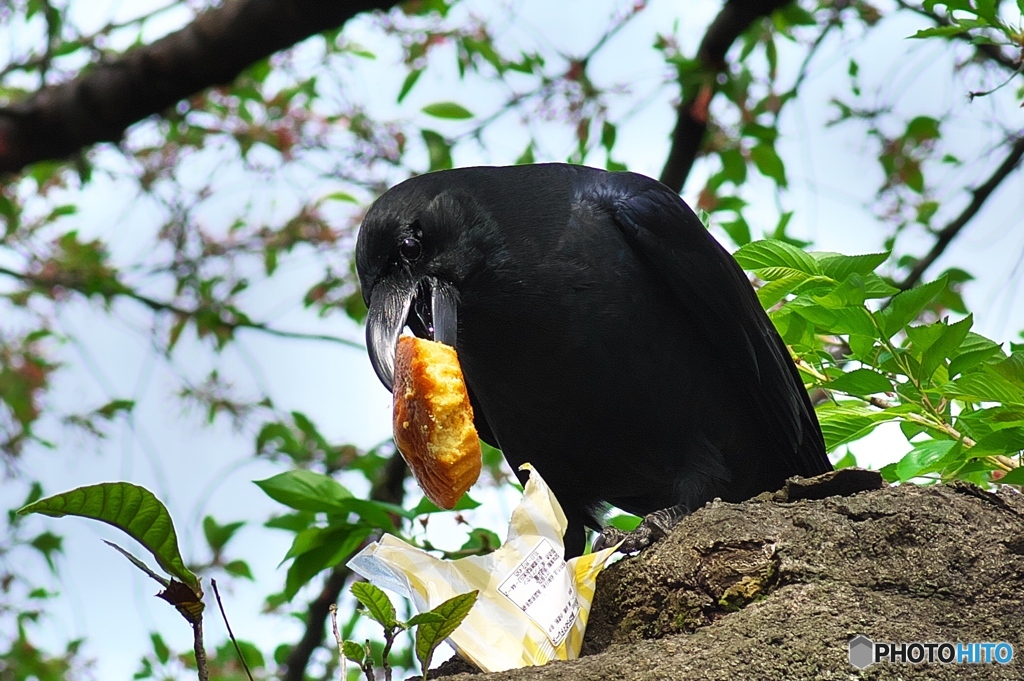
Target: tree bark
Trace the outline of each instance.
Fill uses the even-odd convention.
[[[386,9],[396,5],[398,0],[231,0],[198,16],[191,24],[148,45],[133,48],[116,59],[93,66],[71,81],[43,88],[26,99],[0,109],[0,174],[15,172],[36,161],[66,158],[95,143],[120,141],[127,127],[211,86],[229,83],[250,65],[322,31],[337,27],[357,14],[374,9]]]
[[[565,681],[580,679],[856,679],[1018,679],[1024,676],[1019,658],[1007,665],[875,663],[861,672],[849,663],[848,641],[858,635],[887,642],[1010,642],[1018,658],[1024,650],[1024,496],[1008,488],[992,493],[960,481],[949,485],[888,487],[816,500],[815,485],[802,485],[739,504],[715,502],[689,516],[669,537],[637,556],[621,561],[601,575],[584,647],[585,656],[575,661],[487,675],[458,675],[451,679],[557,679]]]

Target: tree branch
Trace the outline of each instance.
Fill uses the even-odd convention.
[[[250,65],[315,34],[337,27],[360,12],[393,7],[398,0],[231,0],[198,16],[191,24],[148,45],[134,48],[112,61],[97,64],[69,82],[43,88],[26,99],[0,109],[0,174],[17,171],[36,161],[65,158],[94,143],[119,141],[128,126],[160,112],[182,99],[211,86],[229,83]]]
[[[1001,50],[997,45],[986,43],[972,43],[973,37],[971,33],[966,32],[950,36],[948,38],[972,44],[979,54],[1011,71],[1019,70],[1020,64]],[[897,0],[896,4],[903,9],[920,15],[927,18],[940,27],[950,27],[951,22],[936,14],[914,4],[901,0]]]
[[[309,605],[306,618],[306,628],[302,638],[290,650],[281,677],[282,681],[304,681],[306,668],[313,653],[323,642],[326,635],[326,621],[330,613],[331,605],[336,604],[344,588],[352,573],[346,566],[342,565],[332,569],[328,576],[320,593]],[[401,505],[404,495],[404,483],[407,472],[407,465],[396,448],[371,492],[371,499]]]
[[[671,149],[660,177],[660,181],[677,192],[681,191],[698,153],[707,129],[708,114],[710,102],[716,90],[716,76],[726,69],[725,56],[734,41],[755,21],[788,4],[792,0],[727,0],[721,11],[708,28],[698,50],[697,57],[707,75],[705,83],[680,103],[676,125],[672,135]]]
[[[221,309],[211,307],[207,308],[188,309],[168,302],[157,300],[124,286],[119,286],[103,296],[108,299],[117,296],[133,300],[158,313],[170,313],[181,318],[194,319],[205,311],[212,311],[216,314],[218,323],[232,331],[248,329],[283,338],[329,342],[360,350],[366,349],[362,344],[338,336],[285,330],[243,317],[226,318]],[[0,266],[0,275],[5,275],[46,291],[58,287],[77,292],[89,296],[80,283],[75,281],[72,277],[35,275]]]
[[[972,200],[959,215],[936,234],[936,241],[927,255],[917,262],[904,280],[895,285],[902,290],[906,290],[916,285],[926,271],[942,254],[951,242],[977,213],[992,193],[1017,167],[1024,155],[1024,136],[1020,136],[1011,146],[1010,152],[993,174],[984,183],[973,190]]]

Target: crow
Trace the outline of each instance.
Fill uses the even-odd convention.
[[[481,440],[500,449],[511,468],[525,481],[520,465],[529,461],[547,482],[566,513],[565,557],[583,554],[587,527],[599,530],[608,504],[646,519],[629,535],[607,528],[598,541],[605,545],[625,539],[624,550],[634,551],[651,543],[687,514],[715,498],[736,502],[779,488],[790,476],[812,476],[832,470],[815,413],[788,350],[763,309],[745,273],[677,194],[650,177],[565,164],[539,164],[507,167],[473,167],[429,173],[402,182],[384,193],[368,210],[357,237],[356,268],[368,310],[366,333],[369,357],[379,379],[391,390],[396,342],[403,330],[456,347]]]

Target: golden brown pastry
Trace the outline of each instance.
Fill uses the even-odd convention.
[[[481,469],[481,447],[473,421],[473,413],[455,349],[445,344],[409,336],[401,336],[398,342],[395,365],[393,427],[395,439],[399,449],[427,497],[441,508],[450,509],[476,481]]]

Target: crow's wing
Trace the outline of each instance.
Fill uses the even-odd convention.
[[[768,440],[779,444],[782,450],[778,453],[790,474],[809,476],[832,470],[810,400],[788,350],[760,304],[752,286],[735,260],[709,233],[681,198],[662,184],[644,176],[628,173],[603,173],[599,182],[592,176],[575,183],[577,200],[609,213],[639,257],[658,273],[673,293],[688,322],[698,324],[707,342],[718,348],[729,369],[760,387],[760,399],[755,400],[769,432],[764,434]]]

